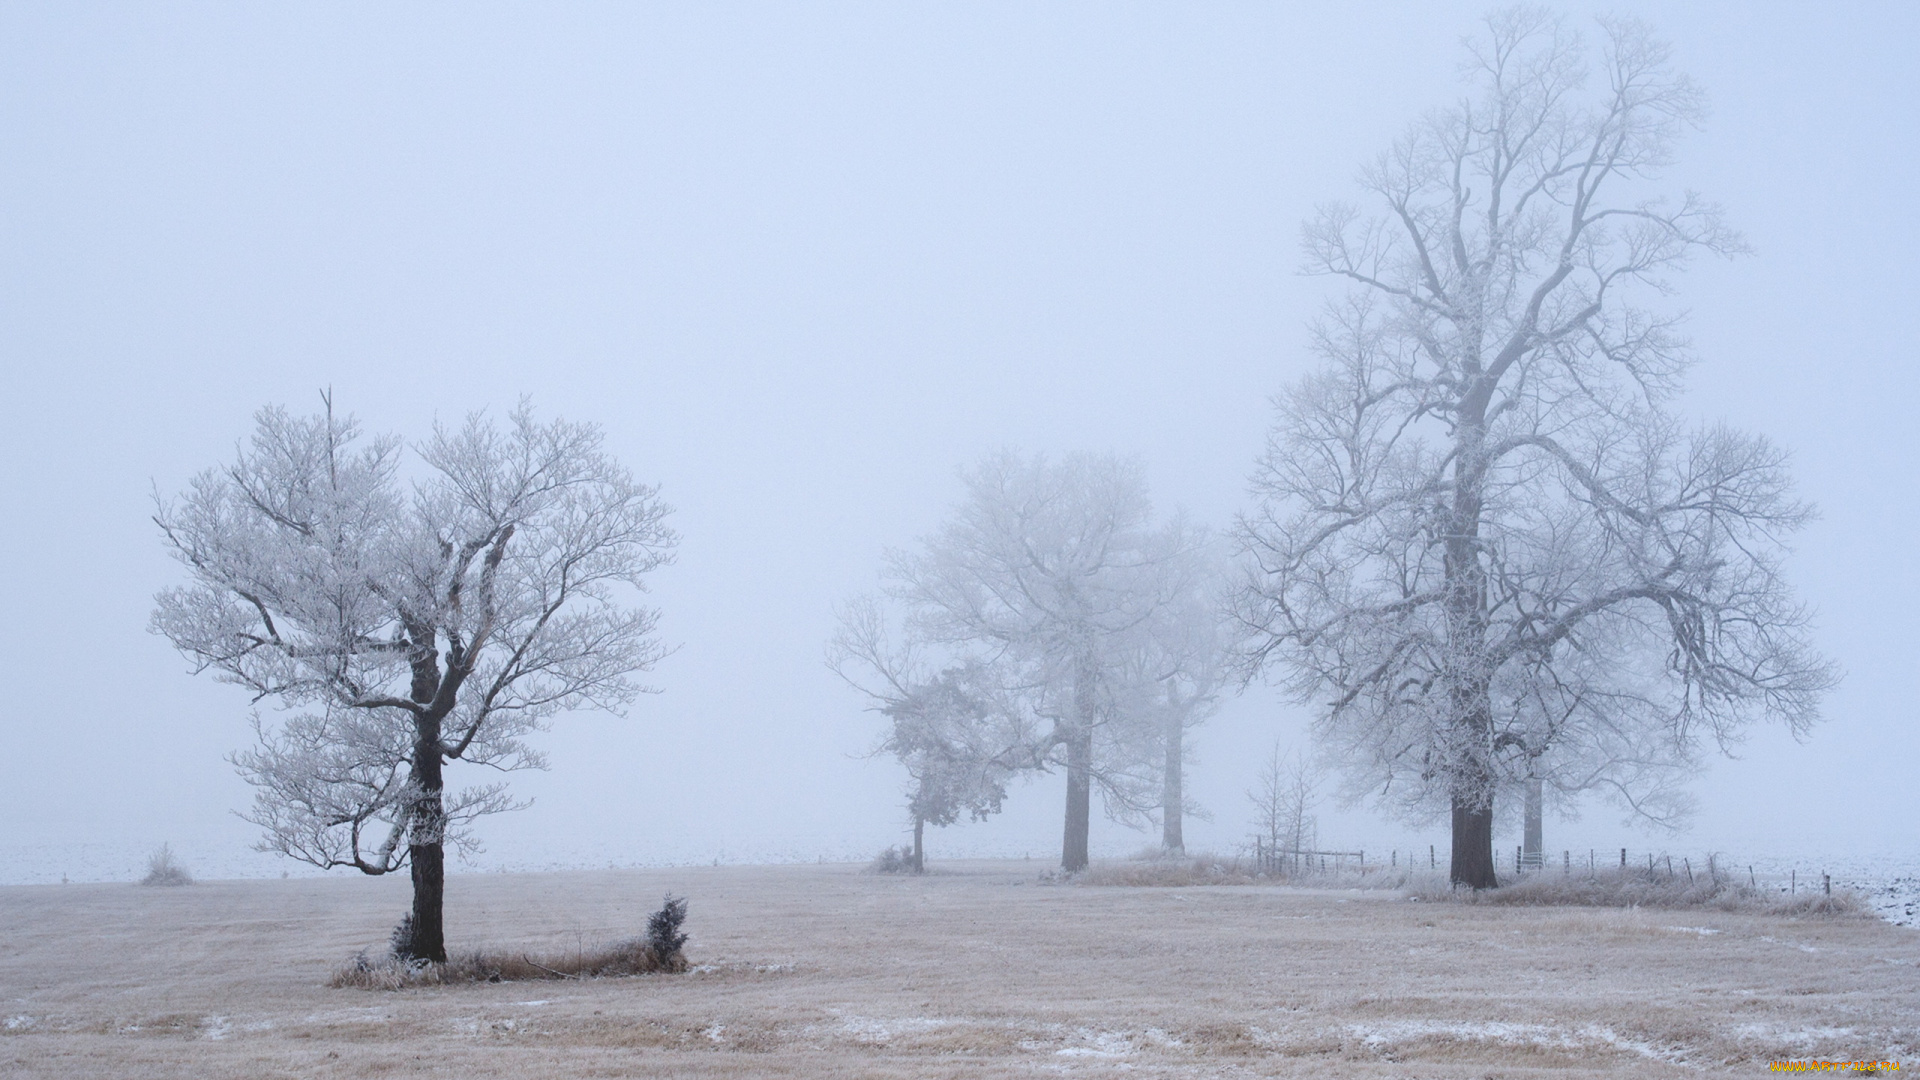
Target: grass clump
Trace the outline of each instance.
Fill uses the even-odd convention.
[[[148,859],[147,872],[139,884],[146,886],[184,886],[193,884],[193,878],[187,869],[177,861],[168,844],[163,843]]]
[[[485,949],[453,954],[444,964],[414,959],[402,950],[411,945],[411,920],[404,920],[394,933],[392,950],[384,956],[371,957],[364,950],[334,972],[328,983],[331,987],[388,990],[440,985],[617,977],[657,973],[683,973],[690,968],[682,949],[689,936],[680,930],[687,913],[687,900],[667,895],[660,910],[649,917],[646,936],[613,942],[596,948],[542,954]]]
[[[1155,852],[1151,858],[1095,863],[1072,878],[1078,884],[1094,886],[1177,887],[1212,885],[1247,885],[1256,883],[1256,878],[1238,859],[1217,857],[1210,855],[1165,855]]]

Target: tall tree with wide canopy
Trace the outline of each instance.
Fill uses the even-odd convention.
[[[1702,114],[1702,97],[1640,24],[1603,20],[1597,55],[1556,15],[1527,7],[1494,14],[1467,56],[1468,93],[1416,125],[1360,176],[1371,210],[1332,204],[1304,232],[1307,270],[1352,284],[1313,329],[1323,368],[1280,399],[1280,420],[1253,479],[1257,505],[1238,528],[1247,574],[1237,602],[1249,673],[1276,663],[1295,692],[1323,706],[1317,732],[1354,781],[1416,815],[1444,812],[1452,820],[1452,880],[1476,888],[1496,885],[1491,838],[1495,795],[1539,780],[1570,793],[1599,787],[1648,817],[1663,818],[1704,737],[1725,748],[1759,717],[1806,732],[1834,672],[1807,644],[1807,616],[1779,574],[1784,540],[1810,513],[1791,496],[1783,454],[1762,439],[1719,427],[1691,428],[1664,411],[1690,359],[1673,315],[1651,308],[1692,255],[1740,252],[1718,209],[1692,193],[1664,198],[1657,180],[1678,136]]]
[[[444,844],[465,842],[472,819],[513,806],[499,781],[448,793],[443,770],[457,760],[505,772],[544,764],[525,739],[558,712],[587,706],[618,711],[642,689],[632,678],[659,660],[655,611],[630,603],[676,544],[655,488],[639,483],[605,452],[597,427],[560,421],[538,422],[523,403],[503,429],[480,414],[418,447],[421,476],[410,486],[402,481],[403,445],[393,436],[363,440],[356,422],[334,416],[330,398],[324,415],[298,418],[277,407],[261,410],[253,437],[230,465],[197,475],[182,497],[160,503],[155,521],[192,583],[159,593],[152,624],[201,670],[274,704],[279,716],[254,719],[259,743],[234,759],[257,793],[250,819],[266,830],[262,847],[321,867],[348,866],[374,876],[410,868],[415,897],[400,951],[419,960],[444,961]]]

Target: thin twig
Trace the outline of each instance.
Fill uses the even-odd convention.
[[[532,960],[527,955],[523,954],[523,961],[533,967],[557,977],[564,979],[582,979],[580,975],[561,972],[547,967]]]

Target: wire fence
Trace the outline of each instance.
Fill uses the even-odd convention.
[[[1344,873],[1353,870],[1365,870],[1365,851],[1334,851],[1297,849],[1279,846],[1262,837],[1256,837],[1253,845],[1255,874],[1262,876],[1298,877],[1313,874]]]
[[[1509,855],[1496,856],[1498,875],[1508,881],[1546,874],[1591,876],[1621,874],[1674,883],[1744,884],[1754,889],[1793,895],[1815,890],[1832,895],[1834,878],[1823,868],[1756,871],[1754,862],[1745,862],[1719,851],[1697,852],[1627,848],[1547,851],[1530,851],[1516,845]],[[1370,862],[1365,850],[1342,851],[1294,849],[1257,835],[1243,848],[1257,876],[1289,878],[1367,878],[1450,873],[1450,854],[1443,854],[1437,845],[1409,846],[1376,853]]]
[[[1818,870],[1789,867],[1784,873],[1756,871],[1755,865],[1717,851],[1698,853],[1629,848],[1589,849],[1583,854],[1563,848],[1557,861],[1548,852],[1528,852],[1522,847],[1515,847],[1511,866],[1516,877],[1545,873],[1596,875],[1603,870],[1643,876],[1650,880],[1721,883],[1744,883],[1755,890],[1766,889],[1792,894],[1815,890],[1831,896],[1833,889],[1832,875],[1823,868]]]

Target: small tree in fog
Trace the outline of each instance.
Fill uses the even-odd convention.
[[[189,871],[178,861],[169,844],[164,843],[149,856],[146,873],[139,884],[151,886],[178,886],[193,884],[193,879]]]
[[[417,451],[423,474],[410,488],[401,482],[402,446],[396,437],[362,439],[355,421],[334,417],[330,399],[324,415],[302,418],[268,407],[232,464],[197,475],[185,495],[160,504],[155,520],[193,583],[159,593],[152,625],[203,670],[285,710],[277,721],[256,717],[257,746],[234,759],[257,793],[250,819],[265,829],[264,848],[322,867],[349,866],[374,876],[410,867],[415,896],[404,951],[417,959],[445,960],[442,911],[445,842],[462,842],[473,818],[512,806],[499,781],[447,792],[443,767],[458,760],[504,772],[543,764],[524,739],[557,712],[582,706],[619,710],[641,689],[631,679],[659,659],[654,611],[627,602],[676,543],[654,488],[638,483],[605,453],[597,427],[536,419],[524,404],[502,429],[478,414],[456,430],[440,429]]]
[[[872,701],[874,709],[889,718],[889,726],[876,752],[893,756],[908,772],[907,808],[914,836],[906,867],[916,873],[925,872],[925,826],[950,826],[964,815],[979,822],[1000,811],[1010,781],[1019,771],[1043,766],[1044,750],[1019,697],[995,683],[993,670],[966,662],[937,671],[927,670],[912,643],[895,644],[886,632],[884,612],[868,597],[842,609],[839,629],[829,648],[829,666]]]
[[[1279,867],[1299,866],[1300,853],[1317,846],[1317,819],[1312,811],[1319,794],[1319,778],[1299,752],[1283,754],[1277,742],[1248,797],[1255,807],[1255,830]]]
[[[992,456],[964,475],[968,494],[947,524],[912,553],[893,553],[887,570],[888,594],[905,613],[904,636],[914,648],[949,660],[938,667],[991,672],[988,680],[1028,723],[1027,759],[1034,765],[1063,765],[1068,775],[1062,865],[1073,871],[1086,866],[1092,790],[1099,787],[1110,815],[1139,818],[1156,808],[1160,793],[1156,718],[1137,709],[1140,648],[1150,623],[1184,588],[1182,566],[1198,542],[1193,531],[1177,523],[1156,528],[1139,467],[1108,456],[1075,455],[1056,463],[1006,452]]]
[[[1665,200],[1653,182],[1682,130],[1701,114],[1701,93],[1668,66],[1667,50],[1631,21],[1606,22],[1592,82],[1580,38],[1539,8],[1499,13],[1470,53],[1471,90],[1455,105],[1426,117],[1361,175],[1373,211],[1329,205],[1305,233],[1307,268],[1352,284],[1313,329],[1323,367],[1280,400],[1281,417],[1254,479],[1259,504],[1239,529],[1249,573],[1238,604],[1255,670],[1275,661],[1300,696],[1323,704],[1318,733],[1357,781],[1416,815],[1451,814],[1453,880],[1476,888],[1496,885],[1491,836],[1494,797],[1537,775],[1559,790],[1606,789],[1636,811],[1660,818],[1703,737],[1726,747],[1756,717],[1807,731],[1833,673],[1806,643],[1807,618],[1779,574],[1783,541],[1809,514],[1790,494],[1784,455],[1762,439],[1720,427],[1691,429],[1664,411],[1689,359],[1672,317],[1645,305],[1694,254],[1741,250],[1716,208],[1691,193]]]

